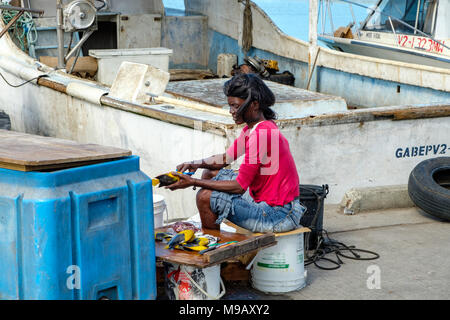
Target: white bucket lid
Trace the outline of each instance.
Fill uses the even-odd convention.
[[[156,204],[154,203],[164,202],[164,198],[165,200],[164,196],[157,194],[153,194],[153,203]]]

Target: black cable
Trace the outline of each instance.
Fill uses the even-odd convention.
[[[325,194],[321,196],[312,189],[306,188],[316,196],[317,205],[316,208],[316,212],[310,224],[309,228],[319,234],[316,246],[312,251],[313,251],[312,255],[309,255],[309,241],[310,233],[305,233],[305,266],[313,264],[320,269],[325,270],[336,270],[344,263],[340,257],[355,260],[375,260],[381,256],[377,253],[369,250],[359,249],[354,246],[348,246],[343,243],[330,238],[327,231],[323,229],[319,230],[316,230],[316,223],[323,200],[328,192],[328,186],[323,186],[324,190],[327,190]],[[335,266],[331,267],[320,265],[320,261],[326,261]],[[335,254],[336,260],[326,257],[324,257],[329,254]],[[365,253],[373,256],[363,257],[358,253]],[[343,254],[343,252],[349,252],[353,255]]]
[[[354,246],[348,246],[341,242],[329,238],[328,234],[326,230],[322,230],[322,233],[319,239],[318,244],[314,252],[311,256],[307,256],[307,260],[305,261],[305,265],[313,264],[320,269],[327,270],[334,270],[339,268],[344,262],[339,258],[341,257],[354,260],[374,260],[379,258],[381,256],[377,253],[372,251],[357,248]],[[336,265],[335,267],[326,267],[319,264],[318,262],[324,260]],[[337,261],[332,259],[324,256],[335,253]],[[372,256],[367,257],[363,257],[358,253],[366,253]],[[342,253],[349,251],[352,255]]]
[[[3,80],[10,86],[14,88],[17,88],[22,86],[35,80],[37,80],[44,77],[48,77],[48,75],[41,75],[32,79],[26,81],[18,85],[14,85],[8,82],[2,73],[0,71],[0,75]]]

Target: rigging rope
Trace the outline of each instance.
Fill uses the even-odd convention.
[[[11,37],[16,39],[19,43],[20,47],[23,51],[28,51],[29,47],[35,43],[36,43],[38,37],[36,27],[31,13],[25,11],[23,14],[9,30]],[[2,10],[2,19],[6,26],[19,12],[14,10]]]

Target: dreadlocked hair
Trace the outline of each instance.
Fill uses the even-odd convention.
[[[239,74],[228,80],[224,85],[224,94],[228,97],[236,97],[245,100],[244,105],[245,105],[244,109],[253,101],[258,101],[260,109],[267,120],[275,120],[277,117],[276,113],[269,107],[274,105],[276,100],[274,94],[260,78],[255,74]],[[246,111],[243,109],[242,113]]]

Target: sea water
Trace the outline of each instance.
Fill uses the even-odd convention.
[[[308,41],[309,25],[309,0],[253,0],[273,21],[281,31],[290,36],[306,41]],[[358,28],[371,11],[362,7],[334,0],[330,2],[330,6],[329,11],[327,5],[319,6],[318,29],[318,33],[331,33],[339,27],[346,26],[353,21]],[[165,7],[184,11],[184,0],[163,0]],[[377,0],[365,0],[356,2],[369,7],[374,4]],[[168,14],[178,14],[174,11],[169,9]]]

